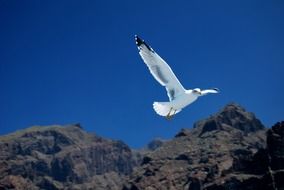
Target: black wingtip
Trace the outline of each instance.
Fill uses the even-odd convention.
[[[136,35],[135,34],[135,39],[137,46],[141,46],[144,42],[143,40]]]
[[[147,49],[153,52],[155,51],[146,43],[146,42],[136,35],[135,36],[136,45],[139,47],[143,44],[147,47]]]
[[[214,88],[212,89],[218,92],[220,92],[219,88]]]

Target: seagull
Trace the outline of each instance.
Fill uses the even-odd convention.
[[[161,116],[166,117],[166,119],[171,119],[174,115],[178,113],[184,108],[198,99],[198,97],[206,95],[210,93],[219,93],[219,88],[214,88],[202,90],[199,88],[197,88],[186,90],[179,81],[168,64],[143,40],[136,35],[135,34],[135,39],[137,47],[138,47],[139,53],[145,63],[153,76],[160,84],[166,88],[167,94],[169,98],[169,102],[154,102],[153,107],[156,113]]]

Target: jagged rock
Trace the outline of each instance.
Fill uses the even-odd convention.
[[[240,156],[236,161],[238,167],[233,167],[234,170],[233,175],[228,175],[222,179],[223,183],[220,183],[220,180],[217,180],[213,183],[208,185],[205,189],[210,190],[230,189],[235,190],[241,189],[245,190],[256,189],[269,190],[284,189],[284,173],[283,169],[284,141],[284,122],[279,122],[267,131],[267,147],[259,149],[253,156],[250,152],[241,152]]]
[[[109,140],[85,132],[77,125],[64,127],[59,126],[43,127],[34,127],[5,136],[0,138],[0,183],[4,189],[11,187],[18,189],[62,189],[62,187],[67,187],[71,189],[77,188],[81,189],[84,185],[88,184],[94,189],[109,189],[110,184],[117,189],[120,185],[124,176],[130,174],[135,164],[132,158],[132,153],[130,148],[122,142]],[[111,172],[116,173],[111,180],[101,176],[109,176]]]
[[[271,157],[271,165],[272,169],[284,169],[284,123],[283,121],[276,124],[268,131],[267,136],[267,141],[268,151]]]
[[[148,144],[147,147],[148,150],[153,151],[155,150],[164,144],[165,141],[161,139],[157,139],[159,138],[155,139]]]
[[[246,134],[252,132],[256,132],[256,131],[265,129],[264,125],[260,122],[260,120],[256,118],[254,114],[250,112],[246,112],[246,110],[239,105],[234,103],[230,104],[229,104],[225,107],[219,112],[213,116],[209,117],[208,119],[202,120],[196,123],[195,122],[194,128],[196,128],[200,129],[200,134],[199,134],[201,137],[204,133],[216,130],[231,130],[231,128],[237,129],[245,133]]]
[[[265,138],[266,129],[256,117],[251,113],[247,112],[237,104],[229,104],[218,113],[204,120],[197,122],[192,130],[183,129],[171,140],[166,142],[154,151],[148,154],[144,158],[141,167],[137,167],[124,186],[124,190],[137,189],[141,190],[148,189],[175,189],[179,190],[188,189],[192,190],[209,189],[227,189],[230,187],[237,189],[242,187],[252,181],[257,181],[258,176],[254,179],[250,178],[251,174],[246,174],[246,170],[250,165],[254,158],[254,154],[261,148],[265,149],[266,136]],[[245,174],[235,176],[236,172],[242,172]],[[220,179],[224,179],[223,186]]]
[[[176,138],[184,136],[189,136],[190,134],[190,130],[188,129],[181,129],[181,131],[177,134],[175,136]]]
[[[276,189],[284,189],[284,122],[280,122],[267,131],[261,123],[255,116],[236,104],[229,104],[216,114],[206,119],[196,122],[193,129],[183,129],[171,140],[154,140],[143,150],[132,150],[122,142],[105,139],[93,134],[87,134],[79,124],[67,126],[33,127],[4,136],[0,137],[0,189],[29,189],[33,190],[44,189],[56,190],[61,189],[127,190],[202,190],[236,190],[240,189],[244,190],[259,189],[265,190]]]

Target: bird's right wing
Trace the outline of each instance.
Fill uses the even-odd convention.
[[[135,36],[136,43],[138,47],[139,51],[139,53],[145,63],[153,76],[161,85],[166,87],[167,93],[169,97],[170,101],[174,99],[181,94],[185,92],[185,90],[173,72],[169,66],[152,48],[141,39],[137,36]]]
[[[217,88],[213,88],[211,89],[202,90],[201,92],[201,96],[206,95],[209,93],[218,93],[221,91]]]

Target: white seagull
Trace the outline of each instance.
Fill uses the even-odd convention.
[[[216,88],[202,90],[198,88],[186,90],[179,81],[167,63],[143,40],[136,35],[135,36],[135,40],[138,47],[139,53],[145,63],[153,76],[160,84],[166,88],[168,97],[169,97],[169,102],[154,102],[153,107],[157,114],[165,117],[168,119],[170,119],[188,105],[194,102],[198,97],[203,96],[209,93],[219,93],[219,90]]]

